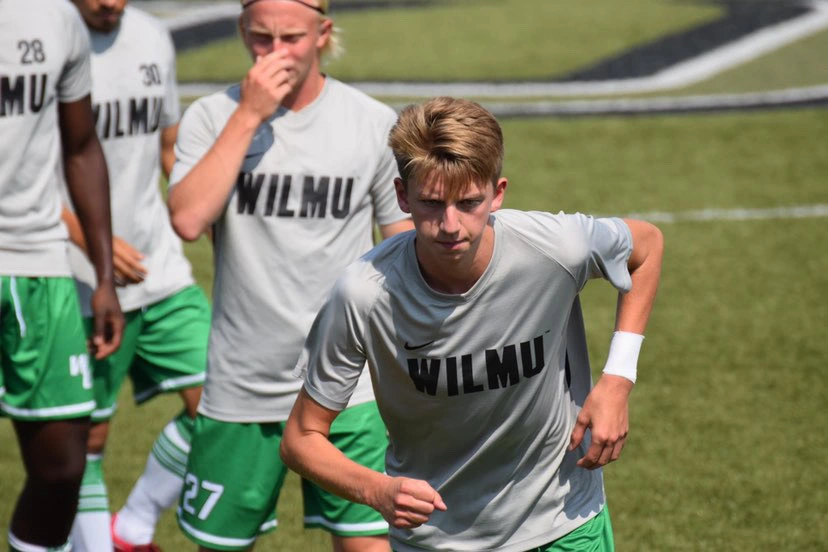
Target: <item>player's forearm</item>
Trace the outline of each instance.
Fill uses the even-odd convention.
[[[365,467],[349,459],[324,436],[317,433],[289,434],[286,428],[280,451],[282,458],[287,466],[303,477],[315,483],[325,490],[352,502],[374,506],[376,496],[380,494],[377,490],[388,476]]]
[[[241,109],[237,109],[230,118],[214,144],[203,157],[180,182],[171,189],[168,202],[173,226],[179,236],[188,241],[193,241],[206,231],[215,220],[221,215],[238,176],[244,158],[257,128],[261,121],[255,114],[251,114]]]
[[[328,438],[331,425],[339,412],[330,410],[313,400],[303,387],[294,404],[292,411],[285,425],[280,451],[283,460],[288,467],[332,493],[353,502],[364,504],[377,508],[381,488],[390,478],[385,475],[363,466],[351,460],[332,444]]]
[[[634,333],[643,335],[654,303],[659,283],[663,256],[663,237],[659,229],[648,223],[641,221],[626,220],[633,235],[634,248],[630,258],[629,264],[632,287],[630,291],[624,294],[619,294],[616,319],[616,330]]]

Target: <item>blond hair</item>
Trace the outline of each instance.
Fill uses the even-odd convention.
[[[412,180],[421,183],[430,178],[440,178],[450,200],[455,199],[472,184],[481,185],[489,181],[494,187],[501,174],[504,151],[502,129],[492,114],[477,103],[467,100],[448,97],[437,97],[422,104],[409,106],[402,111],[398,121],[390,133],[389,144],[394,154],[402,180],[406,183]]]
[[[327,61],[339,58],[344,52],[344,48],[341,37],[341,29],[334,24],[332,27],[328,41],[321,51],[322,57]],[[323,13],[320,16],[320,21],[329,20],[333,21],[329,14],[329,0],[317,0],[317,4]]]

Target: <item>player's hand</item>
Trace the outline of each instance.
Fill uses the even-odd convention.
[[[628,399],[633,383],[627,379],[619,376],[603,374],[587,397],[584,405],[578,416],[570,440],[569,451],[573,450],[581,443],[587,428],[591,428],[591,444],[585,456],[577,461],[577,466],[588,469],[595,469],[619,458],[629,432]]]
[[[447,507],[438,493],[425,481],[400,477],[390,478],[379,499],[379,504],[372,506],[379,511],[389,524],[396,528],[415,528],[426,522],[435,509],[445,511]]]
[[[116,236],[113,236],[113,266],[116,285],[122,286],[135,283],[140,283],[146,278],[147,272],[146,267],[140,263],[144,258],[143,254],[134,248],[127,242]]]
[[[295,87],[297,83],[297,75],[295,69],[295,62],[289,58],[285,50],[275,50],[269,54],[257,58],[253,66],[248,72],[241,85],[240,108],[255,114],[262,121],[268,119],[278,108],[286,97]]]
[[[90,352],[96,359],[100,360],[116,351],[120,345],[124,326],[124,319],[113,284],[105,284],[98,286],[92,296],[91,304],[94,320],[94,331],[89,343]]]

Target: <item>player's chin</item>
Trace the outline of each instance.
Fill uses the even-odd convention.
[[[113,20],[109,18],[99,17],[95,19],[95,24],[91,26],[97,31],[105,34],[109,33],[113,31],[117,28],[119,23],[119,19]]]

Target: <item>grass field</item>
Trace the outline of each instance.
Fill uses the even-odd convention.
[[[631,435],[621,460],[604,471],[618,551],[828,551],[828,526],[823,519],[828,500],[828,469],[822,459],[828,452],[828,433],[818,428],[828,409],[828,341],[824,336],[828,314],[828,218],[685,222],[660,225],[667,243],[662,284],[641,357],[638,382],[631,401]],[[828,205],[828,110],[806,109],[742,114],[612,118],[504,120],[507,149],[504,173],[510,180],[507,207],[611,214]],[[177,397],[162,397],[136,410],[124,390],[105,461],[113,509],[121,506],[160,428],[181,408]],[[325,532],[301,530],[301,509],[296,478],[290,478],[279,505],[280,529],[259,541],[256,551],[319,552],[330,550]],[[597,374],[605,357],[615,306],[612,290],[605,282],[593,282],[583,294],[593,367]],[[10,424],[0,424],[0,490],[8,499],[0,504],[0,532],[4,533],[22,480],[22,471]],[[202,241],[186,246],[199,283],[210,291],[212,276],[210,247]],[[179,532],[170,512],[161,522],[156,540],[168,551],[195,549]],[[672,9],[698,11],[685,22],[715,11],[711,6],[661,2]],[[582,44],[569,33],[547,49],[554,51]],[[778,80],[783,85],[795,78],[779,60]],[[816,63],[822,58],[806,49],[799,53]],[[608,14],[598,6],[593,14],[597,21]],[[736,78],[718,91],[736,89]],[[496,11],[498,2],[476,3]],[[584,31],[590,32],[587,22],[573,19]],[[605,43],[624,44],[624,35]],[[824,34],[813,43],[824,49]],[[508,27],[499,23],[489,34]],[[587,7],[573,6],[574,15]],[[362,55],[351,49],[347,58]]]
[[[722,11],[713,5],[647,0],[634,0],[621,5],[611,0],[598,0],[587,4],[569,3],[563,11],[559,3],[546,0],[510,0],[486,1],[471,0],[460,2],[445,2],[421,9],[402,8],[361,12],[344,12],[336,16],[336,24],[341,28],[346,54],[325,68],[344,81],[401,79],[427,81],[546,78],[576,69],[590,62],[672,32],[684,29],[718,17]],[[178,56],[179,78],[183,81],[209,80],[223,82],[239,80],[250,66],[249,56],[234,37],[197,50],[184,52]]]

